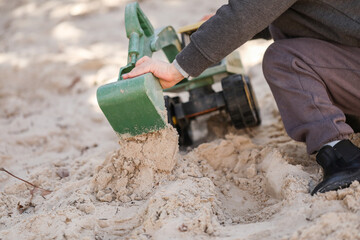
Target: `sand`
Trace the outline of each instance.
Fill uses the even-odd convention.
[[[262,125],[253,129],[235,130],[223,114],[216,114],[208,118],[202,118],[193,123],[199,146],[179,151],[176,142],[178,137],[174,129],[168,128],[162,131],[133,138],[118,138],[97,105],[95,93],[98,86],[115,80],[120,66],[126,65],[128,42],[125,35],[123,13],[126,1],[118,0],[68,1],[0,1],[0,167],[52,192],[48,193],[34,188],[0,171],[0,239],[214,239],[360,239],[360,185],[357,181],[348,188],[311,197],[309,193],[321,178],[322,174],[313,156],[307,156],[304,144],[291,140],[285,132],[275,103],[261,72],[261,58],[270,41],[252,41],[239,49],[247,73],[250,77],[261,109]],[[155,27],[170,25],[177,27],[195,22],[204,15],[214,11],[226,1],[187,0],[177,1],[144,0],[139,3]],[[351,136],[355,144],[360,145],[360,134]]]
[[[122,202],[128,202],[134,200],[142,200],[151,193],[153,188],[166,176],[170,174],[176,163],[178,152],[178,135],[175,129],[169,125],[168,127],[157,132],[131,137],[126,137],[120,136],[119,145],[122,147],[108,157],[103,164],[97,168],[96,173],[93,179],[93,189],[98,200],[110,202],[116,199]]]

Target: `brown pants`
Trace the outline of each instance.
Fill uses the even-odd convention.
[[[331,141],[345,139],[354,131],[345,121],[345,114],[360,116],[360,48],[350,47],[310,38],[278,39],[267,49],[263,61],[263,72],[275,98],[286,130],[290,137],[298,141],[306,142],[308,154],[315,153],[325,144]]]

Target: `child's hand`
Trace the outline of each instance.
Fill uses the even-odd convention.
[[[136,62],[136,65],[134,69],[128,73],[123,75],[123,79],[133,78],[143,74],[151,72],[154,76],[158,78],[161,85],[163,89],[169,88],[173,86],[179,82],[184,78],[180,72],[176,68],[173,64],[157,60],[152,59],[146,56],[144,56]]]

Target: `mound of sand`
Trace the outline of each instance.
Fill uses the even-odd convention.
[[[165,172],[165,175],[171,172],[176,162],[178,151],[178,136],[175,129],[170,126],[163,130],[153,133],[146,134],[129,138],[122,138],[119,142],[121,148],[109,156],[103,164],[97,168],[93,183],[94,190],[97,198],[101,201],[111,201],[116,199],[122,202],[128,202],[132,200],[141,200],[151,192],[154,186],[160,182]]]

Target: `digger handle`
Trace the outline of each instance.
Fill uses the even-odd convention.
[[[126,4],[125,13],[125,21],[127,37],[130,39],[131,36],[133,32],[137,33],[140,37],[144,35],[148,37],[152,36],[154,33],[154,29],[152,25],[148,19],[140,8],[138,3],[134,2],[127,5]]]
[[[125,21],[126,33],[129,40],[128,57],[128,64],[135,64],[138,59],[146,54],[146,50],[142,45],[146,44],[145,43],[144,39],[152,37],[154,33],[154,29],[150,22],[143,12],[140,8],[138,3],[134,2],[126,5],[125,12]]]
[[[152,53],[162,49],[170,63],[172,62],[181,49],[181,44],[175,31],[171,26],[160,28],[155,31],[151,23],[140,8],[138,3],[134,2],[126,5],[125,12],[125,21],[126,33],[129,40],[128,53],[128,64],[120,69],[119,80],[122,80],[122,75],[131,71],[135,66],[137,60],[144,56],[152,57]]]
[[[140,58],[141,57],[146,55],[151,57],[152,53],[161,50],[163,50],[169,61],[172,62],[175,58],[176,54],[181,50],[181,44],[174,29],[170,26],[164,27],[155,31],[152,25],[144,13],[140,8],[138,3],[134,2],[126,5],[125,12],[125,17],[126,33],[129,40],[129,47],[128,49],[129,59],[128,63],[133,63],[134,61],[132,56],[136,55],[136,58]],[[137,59],[135,61],[136,64]]]

